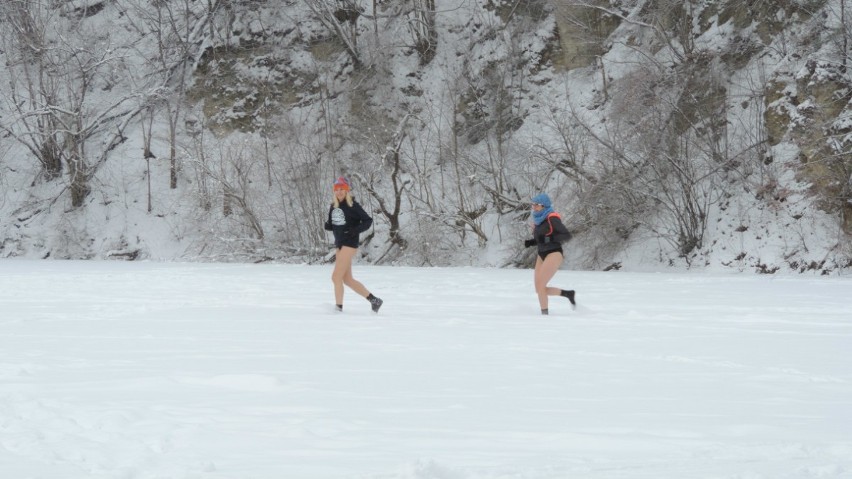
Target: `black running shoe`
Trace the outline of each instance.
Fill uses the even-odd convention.
[[[570,302],[572,306],[572,308],[576,309],[575,295],[575,291],[573,290],[563,290],[563,291],[561,295],[567,297]]]
[[[373,298],[369,300],[373,312],[378,313],[379,310],[383,303],[383,302],[384,301],[379,298],[374,296]]]

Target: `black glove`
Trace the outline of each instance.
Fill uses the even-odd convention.
[[[534,239],[529,239],[524,241],[524,246],[528,248],[536,245],[536,240]]]

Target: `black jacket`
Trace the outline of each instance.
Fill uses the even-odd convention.
[[[533,239],[525,241],[525,246],[531,246],[536,245],[539,253],[544,253],[557,250],[561,248],[562,244],[568,241],[572,238],[571,234],[562,222],[558,214],[552,213],[540,224],[533,227]]]
[[[356,249],[359,245],[359,235],[369,229],[372,224],[372,219],[363,209],[360,204],[354,201],[351,207],[344,200],[337,209],[332,204],[329,210],[327,220],[324,226],[325,230],[333,232],[335,245],[338,249],[345,245]]]

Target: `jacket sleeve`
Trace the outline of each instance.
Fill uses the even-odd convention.
[[[325,223],[324,224],[324,230],[328,231],[332,231],[331,216],[331,212],[333,207],[330,207],[330,208],[327,215],[327,219]]]
[[[368,230],[372,225],[373,220],[364,210],[358,202],[353,203],[352,211],[355,213],[360,221],[355,230],[359,234],[364,232]]]
[[[562,222],[560,218],[556,217],[552,217],[548,219],[550,221],[552,229],[552,233],[550,235],[552,241],[562,243],[566,243],[573,237],[567,228]]]

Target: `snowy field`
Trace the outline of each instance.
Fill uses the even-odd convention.
[[[355,265],[355,275],[386,302],[379,315],[370,312],[368,303],[347,290],[344,314],[333,312],[331,266],[0,261],[0,477],[6,479],[304,479],[327,478],[415,479],[724,478],[852,478],[852,280],[845,278],[726,275],[559,272],[553,284],[578,290],[579,309],[572,311],[564,298],[551,298],[551,317],[540,317],[529,270],[392,268]]]

